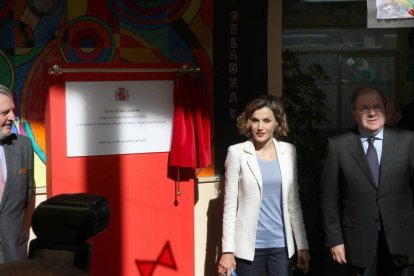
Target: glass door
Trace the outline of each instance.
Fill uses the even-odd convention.
[[[354,53],[350,54],[339,54],[338,57],[338,106],[337,114],[338,124],[338,129],[346,129],[352,127],[354,124],[351,111],[351,95],[355,88],[362,85],[374,86],[379,88],[386,96],[396,96],[397,88],[397,57],[393,54],[363,54]]]

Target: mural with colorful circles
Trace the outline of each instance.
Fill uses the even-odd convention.
[[[2,0],[0,6],[0,83],[10,87],[14,93],[17,117],[14,130],[31,138],[35,151],[35,176],[37,188],[46,185],[46,170],[44,114],[48,90],[48,82],[47,67],[55,63],[80,63],[84,62],[111,63],[169,63],[184,62],[200,67],[211,103],[212,96],[212,0],[156,0],[152,1],[108,0],[63,1],[53,0]]]

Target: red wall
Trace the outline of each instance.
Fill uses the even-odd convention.
[[[50,86],[45,117],[46,133],[47,177],[48,197],[64,193],[72,193],[85,192],[105,196],[109,201],[111,213],[109,225],[105,231],[92,238],[93,250],[91,265],[91,275],[103,276],[126,275],[163,275],[194,275],[194,181],[181,183],[182,196],[178,197],[179,205],[174,207],[175,193],[175,182],[167,178],[168,153],[159,153],[97,156],[66,158],[66,134],[65,81],[100,80],[173,79],[171,74],[153,73],[149,74],[135,73],[65,73],[61,76],[53,76],[50,80]]]

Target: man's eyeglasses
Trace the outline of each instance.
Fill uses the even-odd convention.
[[[362,106],[354,108],[359,111],[360,114],[366,114],[370,112],[372,109],[375,113],[379,113],[384,111],[384,107],[383,105],[365,106],[364,105]]]

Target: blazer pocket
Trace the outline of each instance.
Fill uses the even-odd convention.
[[[403,221],[404,225],[409,225],[413,224],[414,226],[414,211],[412,211],[403,215]]]
[[[343,216],[342,219],[342,223],[343,227],[349,227],[353,228],[356,227],[356,220],[345,216]]]
[[[18,174],[28,174],[29,173],[29,169],[27,168],[21,168],[20,170],[19,168]]]

